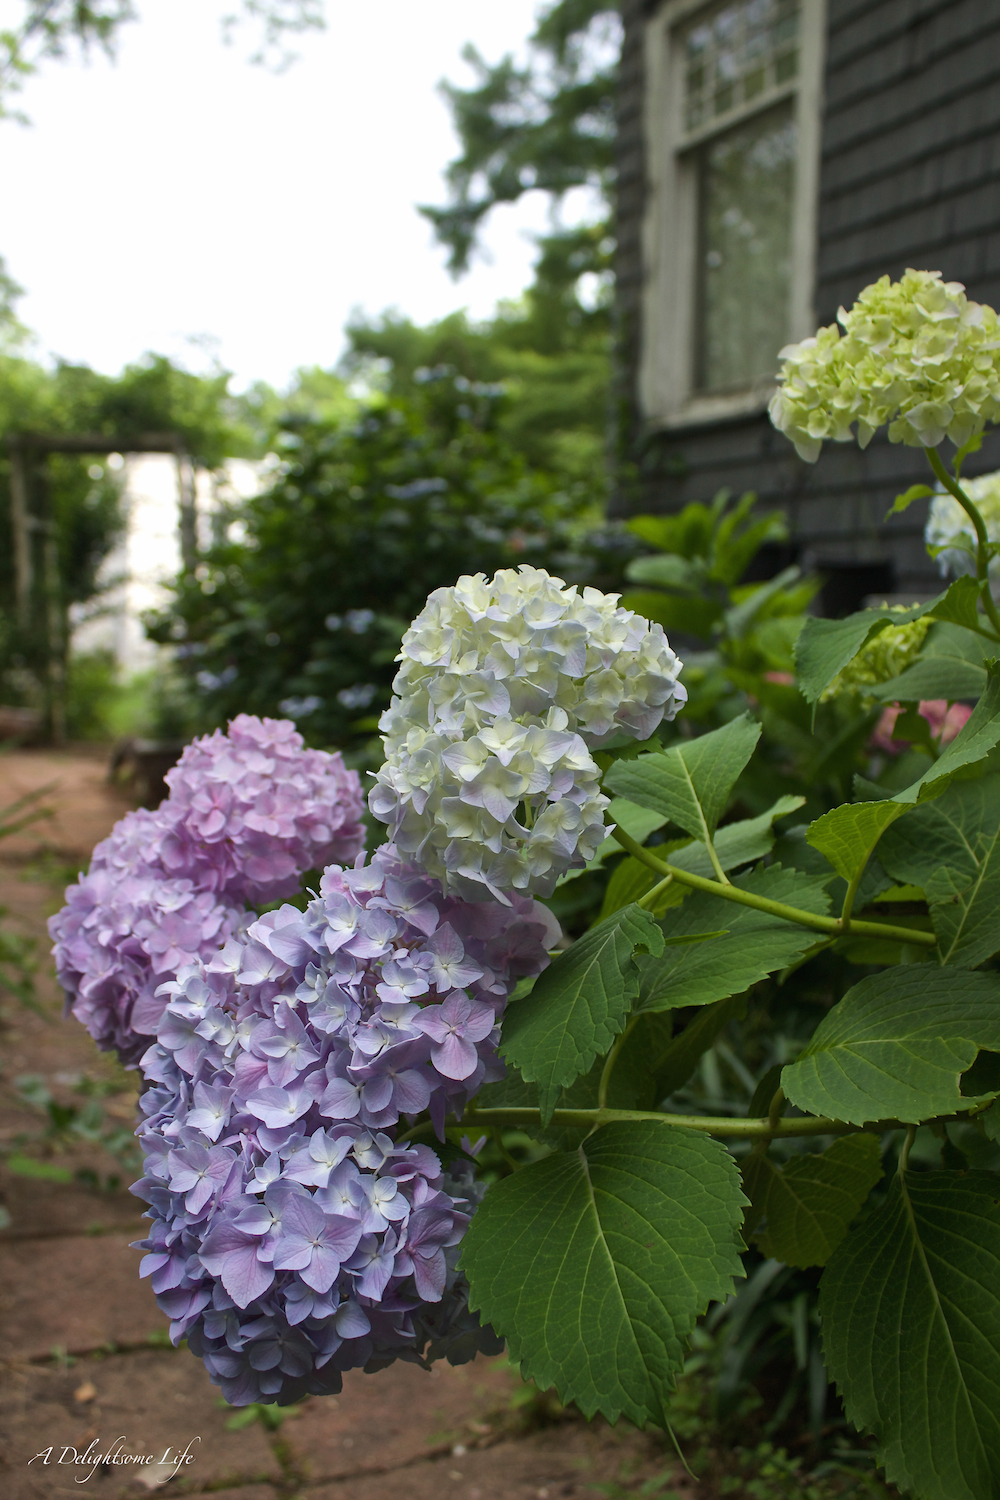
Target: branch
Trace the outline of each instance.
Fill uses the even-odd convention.
[[[655,1122],[714,1135],[754,1140],[877,1132],[908,1128],[905,1123],[894,1119],[855,1125],[827,1117],[800,1117],[787,1119],[716,1117],[604,1108],[591,1109],[556,1109],[546,1124],[592,1129],[613,1122]],[[542,1125],[541,1113],[537,1108],[519,1107],[476,1109],[470,1104],[463,1124],[446,1127],[467,1134],[477,1128],[509,1127],[520,1128]],[[968,1118],[965,1113],[946,1118],[956,1120]]]
[[[680,883],[742,905],[754,908],[810,929],[839,936],[846,934],[872,936],[936,948],[938,941],[936,935],[919,930],[866,921],[837,919],[808,912],[743,890],[731,884],[723,885],[717,882],[691,873],[658,858],[647,849],[641,846],[617,826],[611,833],[621,847],[662,876],[671,876]]]

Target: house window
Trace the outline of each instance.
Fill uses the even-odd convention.
[[[726,115],[795,77],[798,70],[799,0],[733,0],[701,14],[684,29],[685,69],[685,128],[690,131]]]
[[[823,0],[730,0],[708,5],[685,0],[666,0],[650,22],[647,34],[647,144],[652,179],[646,229],[647,268],[643,366],[644,403],[650,416],[673,424],[762,407],[773,384],[781,346],[812,331],[812,295],[823,15]]]
[[[704,391],[740,390],[775,371],[777,350],[788,341],[791,248],[796,130],[790,102],[785,102],[708,141],[699,149],[697,165],[698,225],[698,281],[695,329],[695,388]]]

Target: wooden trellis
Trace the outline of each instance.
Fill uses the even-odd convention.
[[[50,501],[46,458],[53,453],[104,456],[114,453],[160,453],[173,455],[177,466],[180,546],[183,569],[193,571],[197,558],[195,467],[179,433],[168,432],[123,435],[77,434],[58,435],[29,432],[7,433],[5,442],[10,464],[10,509],[15,583],[15,608],[18,625],[25,634],[35,630],[44,633],[43,652],[46,702],[52,743],[65,742],[65,618],[59,569],[57,536]]]

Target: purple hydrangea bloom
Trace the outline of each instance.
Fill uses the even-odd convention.
[[[397,1139],[398,1122],[428,1110],[440,1133],[447,1110],[460,1111],[484,1080],[503,1074],[496,1053],[499,1017],[519,977],[539,973],[559,932],[546,908],[516,895],[510,905],[462,902],[385,845],[365,864],[326,870],[319,894],[302,913],[289,906],[263,916],[227,941],[212,959],[188,965],[162,987],[165,1013],[141,1065],[149,1084],[141,1099],[145,1177],[132,1189],[149,1204],[144,1266],[176,1341],[185,1336],[231,1404],[294,1400],[308,1392],[335,1391],[346,1368],[378,1368],[396,1358],[466,1357],[497,1344],[468,1311],[465,1286],[456,1269],[458,1245],[479,1196],[469,1170],[447,1178],[435,1151]]]
[[[303,871],[354,858],[363,845],[362,792],[357,772],[346,770],[340,755],[305,749],[292,723],[239,715],[228,730],[194,741],[167,777],[171,793],[158,809],[130,812],[95,850],[89,872],[66,892],[67,905],[50,923],[58,974],[70,1008],[104,1050],[116,1050],[127,1065],[135,1066],[163,1014],[162,984],[195,961],[208,959],[248,922],[244,903],[270,902],[294,892]],[[190,1030],[206,1035],[200,1016]]]

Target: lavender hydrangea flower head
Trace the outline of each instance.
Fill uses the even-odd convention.
[[[564,870],[587,862],[604,837],[603,814],[608,802],[599,791],[600,772],[590,753],[618,734],[644,741],[687,700],[678,678],[681,666],[660,627],[617,605],[619,596],[568,586],[543,570],[524,566],[498,572],[490,582],[480,574],[434,592],[404,637],[392,703],[381,719],[387,760],[368,799],[373,814],[388,824],[393,842],[464,899],[504,899],[513,890],[549,895]]]
[[[468,1312],[463,1283],[456,1273],[457,1246],[478,1196],[470,1180],[447,1180],[432,1149],[396,1140],[398,1120],[429,1110],[437,1125],[502,1068],[497,1061],[498,1018],[519,976],[540,972],[557,931],[547,911],[518,896],[512,905],[462,903],[387,846],[353,869],[331,868],[304,914],[289,906],[268,914],[228,941],[212,961],[191,964],[165,986],[166,1011],[141,1065],[150,1085],[142,1097],[145,1176],[133,1190],[148,1202],[152,1223],[143,1264],[176,1341],[185,1336],[231,1403],[295,1399],[305,1393],[337,1390],[342,1370],[443,1352],[468,1357],[492,1338]]]
[[[301,873],[336,859],[353,859],[362,846],[362,794],[358,774],[345,768],[340,756],[306,749],[291,723],[240,715],[228,730],[193,742],[167,777],[171,795],[156,809],[130,812],[94,851],[89,872],[66,891],[67,904],[50,923],[58,974],[70,1008],[104,1050],[117,1050],[123,1061],[134,1067],[155,1031],[165,1003],[157,989],[186,964],[209,957],[246,922],[244,902],[276,900],[294,891]]]
[[[295,893],[301,872],[336,862],[351,862],[363,845],[362,796],[358,774],[346,768],[340,754],[307,749],[291,721],[267,719],[241,714],[231,721],[228,730],[194,740],[165,779],[171,791],[166,805],[179,814],[163,844],[162,859],[171,873],[190,874],[197,868],[205,885],[232,899],[247,903],[268,902]]]

